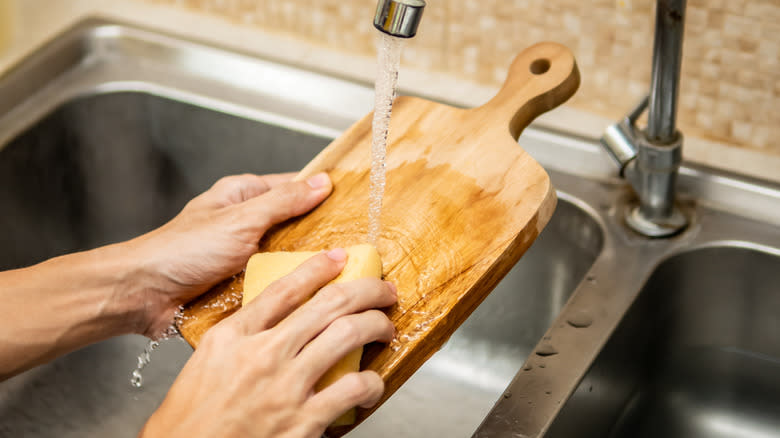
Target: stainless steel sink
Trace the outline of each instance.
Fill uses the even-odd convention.
[[[364,437],[468,437],[479,425],[529,355],[540,338],[558,314],[601,250],[601,231],[591,216],[570,202],[559,200],[558,207],[550,222],[531,248],[496,288],[453,335],[445,346],[430,359],[381,407],[349,436]]]
[[[692,428],[695,422],[674,415],[717,412],[723,424],[776,426],[766,413],[777,399],[768,388],[777,381],[778,320],[777,256],[780,246],[780,186],[687,164],[678,178],[685,210],[693,225],[673,239],[650,240],[631,233],[622,222],[622,211],[634,203],[630,192],[596,142],[530,126],[519,141],[549,172],[561,200],[551,222],[520,262],[442,348],[391,399],[349,436],[377,437],[599,435],[661,432],[672,435],[676,430],[643,429],[657,420]],[[298,169],[332,139],[372,108],[372,86],[134,28],[90,19],[35,53],[0,80],[0,269],[25,265],[59,254],[128,238],[158,226],[177,212],[186,201],[223,175],[241,172],[272,172]],[[98,343],[0,384],[0,436],[134,436],[158,404],[191,351],[179,341],[163,343],[144,372],[144,389],[131,389],[128,377],[145,342],[142,337],[128,336]],[[681,348],[694,347],[710,339],[714,348],[681,356]],[[766,389],[761,397],[750,395],[751,381]],[[737,364],[751,372],[741,375]]]
[[[147,57],[165,49],[192,56],[203,53],[236,58],[129,28],[88,24],[65,36],[89,48],[67,74],[49,78],[49,88],[24,101],[0,116],[0,138],[6,138],[0,152],[0,248],[0,269],[23,266],[58,255],[125,239],[159,226],[179,211],[185,202],[222,176],[242,172],[263,173],[298,170],[350,122],[351,113],[337,120],[343,124],[324,124],[306,115],[307,107],[290,100],[283,89],[276,97],[256,91],[241,96],[254,98],[250,107],[204,97],[203,93],[232,95],[197,72],[186,75],[192,88],[183,93],[180,83],[160,85],[172,76],[153,70],[167,67],[182,76],[187,67],[163,58],[155,68]],[[600,253],[603,232],[590,214],[564,193],[552,221],[526,255],[440,351],[375,414],[349,436],[468,436],[478,426]],[[179,341],[164,342],[154,353],[152,362],[144,371],[144,387],[138,391],[130,386],[129,376],[146,341],[140,336],[125,336],[88,347],[0,384],[0,436],[135,436],[163,396],[192,351]],[[336,105],[364,94],[370,104],[371,89],[345,82],[345,94],[333,94]],[[98,47],[115,49],[104,64],[94,59]],[[268,63],[264,75],[285,73],[284,67]],[[0,96],[11,86],[14,77],[0,79]],[[137,53],[141,44],[155,44],[155,50]],[[63,56],[68,44],[45,56]],[[243,59],[247,68],[257,67],[258,60]],[[144,76],[143,82],[135,82],[134,75]],[[318,113],[323,120],[333,114]]]
[[[656,269],[550,429],[548,437],[780,437],[780,316],[780,251],[769,252],[750,246],[716,246],[698,249],[670,257]]]

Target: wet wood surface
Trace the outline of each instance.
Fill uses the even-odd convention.
[[[517,144],[519,134],[534,118],[568,100],[579,86],[579,74],[572,53],[565,47],[552,43],[539,43],[520,53],[511,65],[506,82],[498,94],[485,105],[472,109],[461,109],[413,97],[399,96],[394,103],[387,152],[387,182],[381,215],[381,231],[377,246],[382,258],[384,277],[398,285],[399,303],[386,311],[397,327],[397,338],[389,344],[373,344],[366,346],[361,368],[378,371],[387,386],[382,402],[394,393],[450,336],[522,256],[547,223],[556,205],[556,195],[546,171]],[[355,245],[367,241],[371,128],[372,114],[368,114],[332,143],[301,171],[300,178],[327,170],[335,186],[330,197],[310,213],[271,229],[261,242],[259,251],[307,251]],[[241,307],[242,276],[227,280],[187,306],[179,328],[185,339],[195,348],[206,330]],[[355,425],[328,430],[329,437],[341,436]],[[358,424],[375,409],[358,409]]]

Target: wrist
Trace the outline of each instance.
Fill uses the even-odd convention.
[[[116,251],[120,256],[123,273],[117,285],[115,296],[119,307],[125,311],[128,316],[129,320],[133,322],[132,333],[141,334],[154,339],[161,337],[168,329],[173,321],[178,304],[170,300],[170,294],[166,293],[172,287],[168,278],[159,268],[159,264],[154,261],[154,253],[150,251],[143,235],[135,239],[105,248]]]
[[[99,308],[99,319],[107,321],[110,326],[110,335],[120,335],[134,333],[142,334],[147,324],[148,307],[152,306],[151,291],[152,281],[148,270],[144,268],[136,248],[126,242],[101,247],[75,255],[82,259],[82,263],[88,271],[80,274],[85,278],[93,278],[95,282],[95,287],[103,290],[104,299]]]

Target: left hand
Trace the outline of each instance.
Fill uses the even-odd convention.
[[[177,307],[203,293],[222,280],[240,271],[246,264],[250,256],[258,250],[259,240],[271,226],[307,212],[323,201],[331,193],[332,185],[327,174],[321,173],[303,181],[292,181],[293,174],[281,174],[260,176],[249,174],[222,178],[207,191],[190,201],[178,215],[161,227],[128,242],[134,257],[143,265],[140,270],[144,275],[142,292],[138,298],[143,300],[143,320],[139,322],[138,332],[153,338],[162,334],[170,325]]]

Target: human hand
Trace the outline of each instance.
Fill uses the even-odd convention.
[[[371,407],[378,401],[384,390],[383,380],[373,371],[350,373],[318,393],[314,393],[313,387],[320,377],[340,359],[356,348],[372,341],[390,342],[394,334],[393,325],[384,313],[373,309],[392,305],[398,298],[393,284],[370,278],[322,287],[338,275],[345,265],[346,253],[342,248],[314,256],[290,274],[273,283],[253,301],[209,330],[201,343],[178,377],[159,409],[153,414],[142,433],[143,437],[187,437],[210,436],[230,437],[319,438],[327,426],[344,412],[356,406]]]
[[[205,292],[217,283],[242,269],[251,255],[257,252],[260,239],[271,226],[309,211],[325,199],[333,189],[327,174],[321,173],[303,181],[292,181],[293,174],[281,174],[260,176],[248,174],[222,178],[207,191],[190,201],[178,215],[165,225],[127,243],[134,258],[144,265],[138,271],[145,273],[137,280],[143,283],[138,299],[143,301],[142,321],[139,322],[137,331],[152,338],[159,337],[170,325],[177,307]]]

